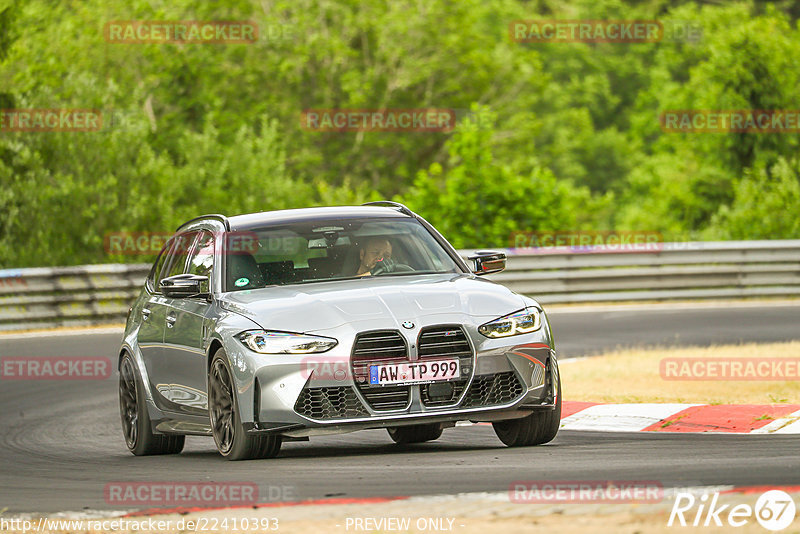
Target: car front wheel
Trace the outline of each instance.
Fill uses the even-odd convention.
[[[209,372],[209,412],[212,432],[217,448],[221,455],[230,460],[243,460],[275,457],[278,453],[282,443],[282,437],[273,435],[264,435],[247,433],[242,424],[238,404],[238,400],[227,358],[224,352],[220,347],[215,354],[212,360]]]
[[[518,419],[506,420],[493,423],[494,430],[499,439],[507,446],[512,447],[537,445],[547,443],[554,439],[559,430],[561,417],[561,383],[559,377],[557,401],[554,409],[546,411],[535,411],[525,417]]]

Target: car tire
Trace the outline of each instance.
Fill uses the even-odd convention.
[[[439,438],[443,432],[441,425],[437,423],[426,424],[387,428],[389,435],[394,442],[398,444],[407,444],[418,443],[435,440]]]
[[[185,439],[184,435],[160,434],[153,433],[144,394],[143,382],[138,375],[134,361],[130,354],[125,353],[120,363],[119,393],[120,411],[123,433],[128,448],[135,456],[174,454],[180,453],[184,447]]]
[[[556,436],[560,427],[561,413],[561,384],[559,376],[557,401],[554,409],[545,411],[535,411],[523,418],[493,422],[493,427],[497,436],[506,446],[513,447],[539,445],[552,441]]]
[[[276,456],[280,450],[282,442],[281,436],[273,435],[266,435],[246,432],[241,421],[239,407],[227,356],[221,347],[214,355],[209,370],[208,384],[209,390],[209,414],[213,435],[217,449],[223,457],[233,461],[270,458]]]

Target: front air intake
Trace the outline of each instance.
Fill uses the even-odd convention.
[[[323,387],[305,388],[298,397],[294,409],[299,414],[314,419],[323,420],[353,418],[368,416],[369,414],[360,401],[351,387]]]
[[[509,371],[490,375],[484,375],[476,376],[469,389],[462,404],[463,408],[473,407],[499,405],[509,403],[521,397],[525,391],[525,387],[520,381],[514,372]]]

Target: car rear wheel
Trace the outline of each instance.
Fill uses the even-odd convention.
[[[536,411],[523,418],[501,421],[493,423],[494,430],[500,440],[509,447],[528,446],[543,444],[552,441],[558,432],[561,418],[561,383],[559,377],[557,401],[554,409],[546,411]]]
[[[225,352],[220,348],[213,357],[209,372],[209,410],[212,432],[217,448],[221,455],[230,460],[243,460],[275,457],[278,453],[282,443],[282,437],[273,435],[264,435],[247,433],[242,425],[237,397]]]
[[[120,364],[119,392],[120,412],[123,432],[128,449],[136,456],[167,454],[177,454],[181,452],[184,446],[185,436],[179,435],[153,434],[146,405],[142,383],[136,371],[136,367],[130,355],[125,353]]]
[[[426,424],[389,428],[387,430],[392,440],[399,444],[404,444],[419,443],[438,439],[442,434],[443,430],[440,424],[436,423],[432,424]]]

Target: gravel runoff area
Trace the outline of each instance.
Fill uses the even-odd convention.
[[[784,404],[800,402],[800,340],[780,343],[753,343],[704,347],[628,349],[591,357],[562,360],[561,370],[564,400],[581,401],[604,403],[690,403],[713,404]],[[757,366],[758,362],[769,362],[770,365]]]
[[[82,520],[81,529],[52,529],[59,523],[51,523],[50,532],[74,533],[96,530],[92,521],[105,521],[108,527],[115,521],[127,521],[127,529],[102,528],[106,532],[280,532],[298,534],[388,532],[482,534],[487,532],[524,533],[558,532],[563,534],[608,532],[618,534],[685,532],[768,532],[764,523],[771,519],[773,528],[796,515],[795,503],[800,503],[800,487],[766,488],[700,487],[666,488],[655,493],[615,491],[625,489],[608,486],[582,494],[579,489],[553,488],[543,484],[508,493],[482,493],[451,496],[346,501],[332,504],[322,502],[212,510],[178,511],[113,517],[107,513],[103,519],[90,519],[91,513],[61,514],[60,520]],[[798,521],[794,519],[780,531],[797,533]],[[2,532],[23,532],[22,529],[7,528]],[[776,489],[786,493],[765,494]],[[38,524],[38,518],[29,518],[32,524]],[[51,515],[50,521],[60,519]],[[642,502],[631,501],[642,497]]]

